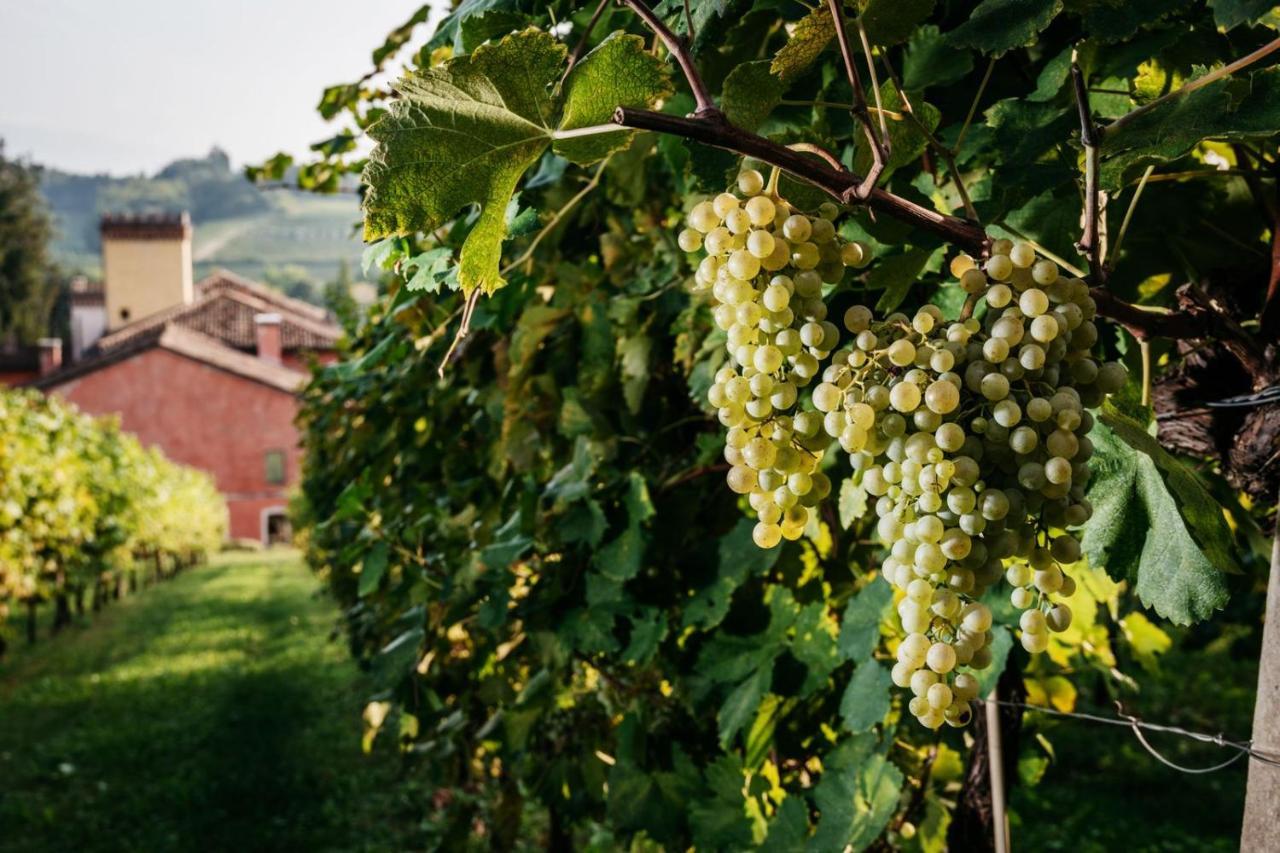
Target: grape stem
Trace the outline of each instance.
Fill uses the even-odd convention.
[[[872,163],[867,173],[856,187],[855,196],[858,200],[866,200],[885,168],[888,150],[887,133],[882,141],[870,117],[860,76],[845,26],[841,0],[828,0],[828,5],[846,71],[853,94],[852,115],[862,128],[868,142],[872,158]],[[870,66],[872,61],[869,51],[866,57]],[[884,117],[881,112],[880,120],[883,125]]]

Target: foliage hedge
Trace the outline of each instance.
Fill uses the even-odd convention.
[[[394,738],[440,792],[424,809],[439,849],[491,843],[499,849],[943,849],[970,849],[976,778],[966,776],[973,739],[903,723],[905,699],[889,687],[888,664],[901,633],[858,481],[835,453],[827,457],[836,492],[801,541],[757,550],[743,506],[723,485],[723,434],[704,398],[724,351],[704,299],[689,296],[690,259],[674,243],[680,220],[693,203],[726,187],[742,158],[670,136],[641,132],[615,152],[573,150],[535,140],[528,172],[467,174],[476,184],[397,182],[399,158],[456,155],[431,122],[371,134],[385,143],[368,172],[371,237],[366,269],[387,276],[388,294],[348,335],[344,361],[316,372],[301,415],[307,459],[298,513],[310,560],[342,607],[349,644],[379,683],[366,712],[367,738]],[[959,178],[989,235],[1029,239],[1079,267],[1083,159],[1069,73],[1073,52],[1082,67],[1095,117],[1105,124],[1150,103],[1142,116],[1104,134],[1100,177],[1113,236],[1130,220],[1106,270],[1111,294],[1150,307],[1178,306],[1185,280],[1227,295],[1241,317],[1263,309],[1274,225],[1252,184],[1277,162],[1276,68],[1261,64],[1183,97],[1157,98],[1275,38],[1275,13],[1254,3],[917,2],[848,2],[930,133],[903,117],[909,103],[881,73],[893,153],[880,185],[933,211],[964,215]],[[1136,382],[1099,421],[1090,497],[1097,505],[1071,605],[1077,620],[1033,661],[1015,648],[1009,604],[997,599],[996,663],[983,682],[1068,711],[1081,697],[1129,697],[1169,643],[1168,626],[1209,619],[1258,575],[1256,519],[1213,460],[1179,457],[1158,445],[1154,415]],[[818,3],[712,1],[690,3],[691,52],[730,118],[778,142],[817,142],[858,170],[870,161],[847,105],[853,97]],[[462,73],[448,58],[490,51],[475,67],[499,70],[526,26],[555,32],[572,51],[596,4],[464,1],[424,44],[411,39],[421,11],[373,54],[379,69],[401,50],[409,77]],[[878,260],[825,293],[833,317],[859,301],[885,312],[931,300],[956,312],[965,296],[939,274],[951,252],[938,235],[857,207],[843,211],[840,233],[872,246]],[[411,108],[387,116],[387,93],[355,83],[326,91],[320,112],[351,122],[299,173],[302,185],[325,189],[363,166],[352,140],[376,121],[404,122]],[[1141,376],[1143,354],[1162,380],[1196,355],[1184,342],[1155,340],[1141,348],[1117,325],[1104,326],[1100,348]],[[648,35],[632,13],[607,3],[587,47],[619,31]],[[682,2],[658,2],[656,12],[679,33],[687,25]],[[680,86],[654,106],[678,117],[694,106]],[[823,199],[784,177],[781,193],[803,208]],[[469,333],[449,346],[478,286]],[[480,251],[497,237],[502,272]],[[281,174],[289,160],[280,156],[256,174]]]
[[[61,399],[34,391],[6,390],[0,393],[0,568],[0,630],[10,607],[20,601],[34,607],[39,602],[56,598],[62,614],[69,595],[78,598],[86,588],[94,591],[96,602],[142,559],[155,566],[195,562],[222,544],[226,528],[226,505],[207,474],[171,462],[157,449],[146,449],[132,436],[122,432],[114,419],[89,417]]]

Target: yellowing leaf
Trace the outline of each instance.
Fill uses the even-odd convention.
[[[822,3],[796,24],[787,42],[776,54],[769,68],[770,72],[785,82],[790,82],[804,72],[830,43],[835,33],[833,22],[828,7]]]
[[[656,98],[670,94],[671,89],[666,67],[645,50],[643,38],[614,32],[576,65],[566,81],[564,92],[564,106],[560,127],[568,129],[607,124],[618,106],[634,107],[644,106]],[[581,165],[595,162],[628,145],[635,132],[615,132],[579,137],[557,139],[553,147],[557,153]]]
[[[1154,624],[1141,612],[1133,612],[1126,615],[1120,622],[1125,638],[1139,663],[1146,671],[1153,671],[1158,668],[1158,656],[1166,652],[1172,646],[1172,640],[1163,630]]]

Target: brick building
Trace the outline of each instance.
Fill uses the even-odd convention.
[[[72,300],[72,356],[65,364],[51,345],[40,350],[40,375],[28,383],[64,397],[89,413],[118,415],[124,428],[148,445],[157,445],[172,459],[211,472],[229,505],[231,537],[271,542],[288,537],[287,495],[299,476],[298,434],[294,425],[298,390],[306,383],[308,363],[333,361],[340,330],[321,309],[222,270],[196,283],[191,274],[191,225],[184,216],[108,216],[102,220],[104,282],[99,290],[86,285]]]

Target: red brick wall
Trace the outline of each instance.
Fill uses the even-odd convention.
[[[287,490],[297,481],[299,468],[298,435],[292,423],[298,403],[293,395],[161,349],[155,348],[83,376],[53,390],[91,414],[118,413],[124,429],[137,435],[145,445],[158,445],[173,460],[211,472],[230,509],[230,533],[232,537],[262,539],[262,510],[287,507]],[[265,452],[276,449],[285,451],[285,485],[271,485],[266,482]]]

